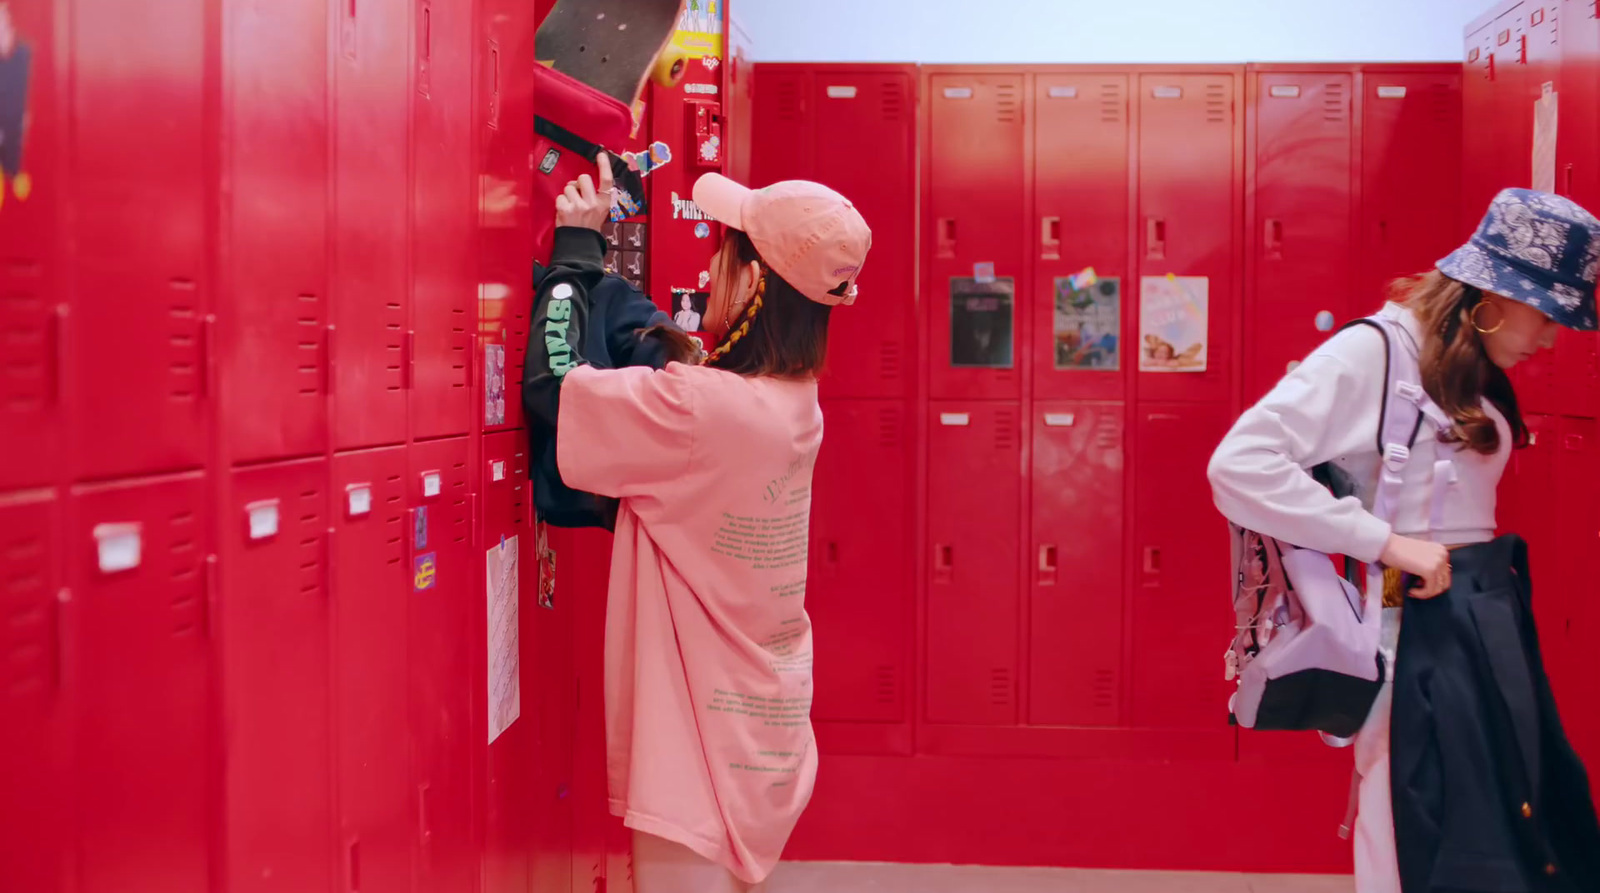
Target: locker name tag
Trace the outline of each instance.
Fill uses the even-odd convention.
[[[973,89],[965,87],[948,87],[943,90],[943,96],[946,99],[961,100],[971,99],[973,96]]]
[[[251,540],[258,540],[276,536],[279,531],[279,500],[273,499],[248,504],[245,508],[248,521],[248,535]]]
[[[1183,88],[1175,86],[1157,86],[1152,89],[1151,94],[1153,98],[1160,99],[1181,99],[1183,95]]]
[[[1301,94],[1301,88],[1297,85],[1275,85],[1270,87],[1269,92],[1270,96],[1276,98],[1298,98]]]
[[[1376,97],[1382,99],[1401,99],[1406,97],[1407,93],[1407,87],[1400,85],[1379,85],[1376,90]]]
[[[439,495],[441,491],[441,477],[438,471],[423,473],[422,477],[423,495],[426,497],[434,497]]]
[[[1048,97],[1054,99],[1074,99],[1078,97],[1078,88],[1073,86],[1053,86],[1048,89]]]
[[[940,424],[944,426],[951,426],[962,427],[970,425],[970,415],[967,413],[940,413]]]
[[[362,516],[370,513],[372,506],[371,488],[369,484],[355,484],[347,486],[347,507],[349,516]]]
[[[857,97],[858,91],[857,87],[848,85],[837,86],[831,85],[826,88],[826,94],[829,99],[853,99]]]
[[[1075,414],[1071,413],[1046,413],[1044,416],[1044,422],[1047,427],[1071,427],[1075,425]]]
[[[142,529],[139,523],[107,523],[94,526],[92,533],[97,542],[98,565],[102,573],[114,573],[138,568],[142,559]]]
[[[499,460],[492,462],[491,469],[492,481],[502,481],[505,477],[505,465],[504,461]]]

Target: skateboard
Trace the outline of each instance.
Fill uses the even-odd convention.
[[[638,101],[647,79],[671,88],[681,82],[689,59],[671,44],[687,0],[559,0],[536,32],[536,45],[539,62],[631,107]]]

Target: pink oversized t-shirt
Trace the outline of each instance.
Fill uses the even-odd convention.
[[[608,763],[612,809],[631,828],[681,843],[753,884],[770,873],[812,792],[817,762],[810,716],[812,693],[812,631],[804,606],[812,475],[823,428],[816,383],[740,376],[706,367],[672,364],[664,370],[576,368],[566,376],[561,392],[556,462],[568,486],[621,499],[610,578],[605,654]]]

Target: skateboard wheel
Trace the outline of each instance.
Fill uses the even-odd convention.
[[[667,88],[675,87],[682,81],[688,65],[688,57],[683,51],[675,47],[669,47],[658,56],[652,71],[652,78],[656,84]]]

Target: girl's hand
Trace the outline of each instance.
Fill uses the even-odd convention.
[[[1431,599],[1449,590],[1451,579],[1450,559],[1447,548],[1439,544],[1392,534],[1379,559],[1384,565],[1401,570],[1420,579],[1422,585],[1408,593],[1414,598]]]
[[[598,174],[598,184],[587,174],[582,175],[576,180],[569,182],[563,193],[556,198],[556,227],[573,227],[601,231],[608,219],[615,199],[613,179],[609,156],[601,151],[597,156]]]

